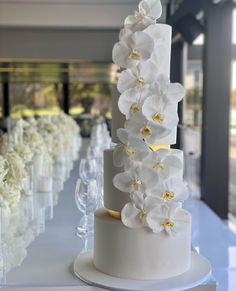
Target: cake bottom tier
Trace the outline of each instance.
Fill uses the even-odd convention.
[[[176,276],[185,272],[190,268],[191,260],[191,216],[188,212],[183,210],[182,215],[186,215],[189,219],[183,228],[174,236],[163,232],[156,234],[145,228],[137,229],[131,229],[124,226],[120,220],[111,217],[105,209],[100,209],[95,212],[94,229],[94,264],[97,269],[102,272],[115,277],[138,280],[149,280],[164,279]]]

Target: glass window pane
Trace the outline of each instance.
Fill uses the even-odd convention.
[[[81,131],[83,136],[90,136],[91,127],[93,123],[94,118],[101,115],[107,119],[111,119],[112,102],[111,95],[111,83],[101,83],[97,82],[95,83],[74,83],[70,84],[70,113],[79,123],[81,127]]]
[[[233,44],[236,44],[236,8],[233,13]]]
[[[230,120],[230,147],[229,152],[230,172],[230,186],[229,209],[232,214],[236,217],[236,60],[234,63],[233,61],[232,80],[232,90]]]
[[[0,83],[0,118],[4,117],[3,116],[3,96],[2,83]]]
[[[62,103],[61,85],[57,84],[49,83],[30,83],[10,83],[10,89],[11,111],[11,118],[18,118],[21,116],[29,117],[30,116],[39,115],[58,114]]]
[[[188,60],[187,71],[185,82],[186,94],[184,101],[184,123],[182,128],[183,146],[185,157],[185,178],[190,188],[192,195],[196,198],[200,198],[200,172],[201,150],[201,141],[202,119],[202,107],[203,85],[203,80],[202,61],[194,61]]]

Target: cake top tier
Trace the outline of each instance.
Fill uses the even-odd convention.
[[[171,33],[171,27],[167,25],[156,25],[156,19],[160,17],[162,12],[161,2],[158,0],[144,0],[139,3],[138,10],[132,15],[130,15],[125,19],[124,26],[121,30],[119,37],[119,41],[114,46],[112,55],[114,63],[124,69],[121,73],[119,78],[117,87],[121,94],[118,102],[118,106],[121,113],[125,115],[127,120],[124,125],[125,130],[131,135],[143,141],[149,146],[156,144],[160,144],[160,140],[170,135],[177,127],[178,121],[177,108],[177,104],[183,97],[185,93],[184,88],[179,84],[171,84],[169,80],[169,68],[163,68],[163,62],[166,58],[170,59]],[[169,63],[167,60],[164,65]]]

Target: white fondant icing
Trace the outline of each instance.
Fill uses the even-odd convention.
[[[156,65],[158,69],[158,74],[162,74],[168,77],[170,76],[170,70],[171,52],[172,30],[171,26],[170,26],[166,24],[154,24],[147,27],[144,31],[144,32],[151,36],[154,40],[155,41],[155,45],[154,52],[151,59]]]
[[[182,274],[190,268],[191,248],[191,216],[187,211],[183,210],[179,213],[178,219],[184,218],[186,222],[176,235],[172,236],[163,232],[155,234],[146,228],[134,229],[130,229],[123,225],[121,221],[110,217],[106,210],[101,209],[95,212],[94,245],[94,264],[97,269],[112,276],[123,278],[145,280],[164,279]]]
[[[118,104],[118,97],[114,96],[112,98],[112,125],[111,129],[112,133],[112,142],[117,143],[119,143],[120,142],[117,136],[117,129],[122,128],[124,128],[124,124],[126,119],[124,115],[119,111]]]
[[[129,194],[127,193],[122,192],[113,186],[113,179],[115,175],[124,171],[124,167],[115,167],[113,164],[113,149],[109,149],[104,151],[104,206],[108,209],[115,211],[119,211],[123,208],[126,203],[130,202]]]

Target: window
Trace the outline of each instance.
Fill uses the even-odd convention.
[[[30,83],[10,83],[10,93],[9,91],[11,106],[11,114],[10,112],[12,118],[18,118],[21,116],[28,117],[33,116],[37,116],[52,114],[58,114],[60,109],[61,97],[60,99],[61,94],[60,90],[61,88],[55,84],[47,83]]]
[[[236,44],[236,8],[233,12],[233,44]]]
[[[188,60],[187,71],[185,79],[186,96],[184,100],[184,123],[182,129],[182,133],[183,147],[185,158],[185,178],[189,186],[191,195],[196,198],[200,198],[200,173],[201,151],[202,113],[203,80],[202,61],[198,60]]]
[[[232,72],[232,93],[231,102],[230,123],[229,128],[230,142],[229,157],[230,171],[229,169],[230,175],[230,181],[229,190],[230,194],[229,201],[229,209],[230,213],[234,215],[236,218],[236,174],[235,176],[236,170],[236,61],[234,61],[232,67],[233,67]]]

